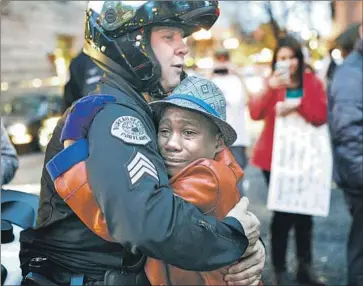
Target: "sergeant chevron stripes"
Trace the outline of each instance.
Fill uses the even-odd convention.
[[[127,167],[131,181],[132,185],[134,185],[144,174],[148,174],[153,177],[159,182],[158,175],[157,171],[153,163],[145,156],[139,152],[138,151],[134,158],[129,164]]]

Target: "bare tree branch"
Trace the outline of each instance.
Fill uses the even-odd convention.
[[[285,1],[281,1],[281,5],[283,5],[283,9],[282,7],[283,12],[282,16],[283,22],[283,26],[286,26],[288,20],[289,12],[289,7],[288,7],[286,2]]]
[[[277,22],[274,17],[272,9],[271,1],[267,1],[264,5],[265,8],[268,15],[270,19],[270,23],[272,27],[273,31],[273,32],[275,39],[278,39],[280,34],[280,28]]]

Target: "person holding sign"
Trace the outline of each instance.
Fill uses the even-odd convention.
[[[306,70],[301,46],[295,38],[287,37],[279,40],[273,56],[272,67],[272,74],[266,81],[265,89],[261,94],[252,96],[249,101],[250,116],[254,120],[265,120],[264,128],[254,147],[251,162],[262,170],[268,184],[270,179],[275,121],[276,116],[287,116],[295,111],[313,126],[319,126],[327,122],[327,100],[323,84],[313,73]],[[324,285],[316,277],[311,269],[312,255],[312,234],[313,222],[311,216],[293,213],[280,212],[274,211],[271,228],[272,261],[275,273],[276,285],[290,285],[286,269],[286,259],[287,241],[289,230],[294,226],[296,239],[298,267],[296,279],[300,282],[312,285]]]

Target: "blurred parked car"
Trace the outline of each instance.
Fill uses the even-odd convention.
[[[39,130],[39,146],[41,150],[41,151],[45,152],[48,144],[59,119],[61,118],[61,113],[60,115],[54,116],[52,116],[42,121],[42,125]]]
[[[45,149],[51,135],[56,124],[55,122],[59,119],[62,114],[62,97],[58,95],[36,94],[27,94],[12,98],[12,99],[2,105],[2,119],[9,134],[11,140],[16,147],[25,146],[29,146],[33,150]]]

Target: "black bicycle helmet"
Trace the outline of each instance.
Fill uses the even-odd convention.
[[[161,74],[161,68],[152,50],[150,42],[151,28],[155,26],[168,26],[183,28],[185,37],[203,28],[207,30],[215,23],[219,15],[218,1],[89,1],[89,6],[86,12],[85,27],[85,40],[84,51],[102,68],[127,78],[134,87],[140,92],[147,92],[153,97],[158,98],[165,97],[165,93],[160,84]]]

